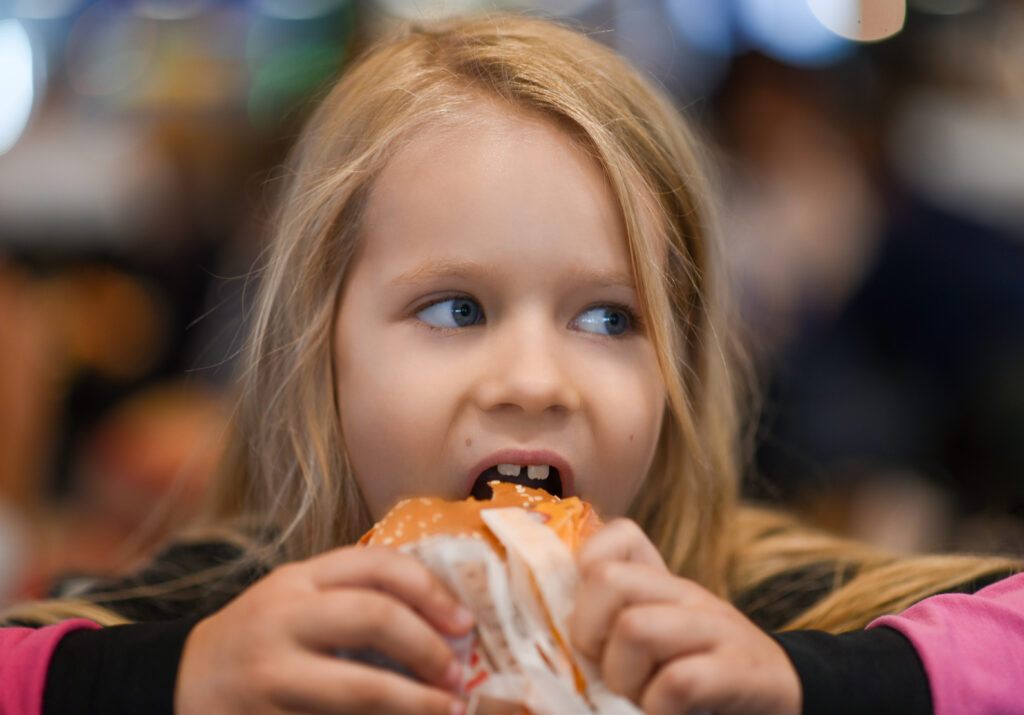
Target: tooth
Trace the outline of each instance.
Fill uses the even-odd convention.
[[[497,464],[497,470],[500,475],[512,477],[519,476],[522,468],[521,465],[509,464]]]
[[[528,477],[532,480],[543,480],[547,478],[549,474],[549,465],[529,465],[527,471]]]

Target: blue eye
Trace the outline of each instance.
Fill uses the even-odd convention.
[[[446,328],[467,327],[482,322],[483,316],[479,306],[474,300],[464,297],[460,297],[436,302],[418,312],[415,317],[434,327]]]
[[[573,322],[573,326],[585,332],[611,336],[619,336],[631,329],[633,321],[632,317],[627,309],[607,306],[603,306],[584,310]]]

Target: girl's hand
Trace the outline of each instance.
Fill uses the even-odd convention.
[[[460,712],[461,701],[449,691],[460,684],[460,667],[440,633],[456,636],[469,632],[473,618],[427,568],[413,558],[387,547],[344,547],[301,562],[279,566],[215,614],[199,622],[187,638],[180,663],[175,694],[175,712],[182,715],[213,713],[419,713],[443,715]],[[342,649],[372,648],[406,665],[423,683],[395,673],[339,658],[333,652]]]
[[[573,645],[600,665],[601,677],[609,689],[632,700],[650,715],[683,714],[696,711],[712,711],[720,715],[797,715],[801,708],[801,690],[798,677],[783,649],[735,608],[693,582],[670,574],[657,550],[635,522],[622,519],[611,522],[584,544],[577,556],[582,581],[569,626]]]

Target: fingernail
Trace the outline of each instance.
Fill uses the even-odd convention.
[[[475,619],[471,611],[460,605],[455,610],[452,615],[453,625],[460,629],[464,630],[470,628],[474,623]]]
[[[450,648],[457,661],[465,665],[471,658],[476,642],[475,635],[471,630],[462,635],[456,636],[445,636],[444,639]]]
[[[450,715],[465,715],[466,709],[466,705],[460,700],[454,700],[450,707]]]
[[[462,676],[462,665],[457,661],[453,660],[449,665],[445,672],[444,679],[444,684],[447,689],[455,689],[461,684]]]

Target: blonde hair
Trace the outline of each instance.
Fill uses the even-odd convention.
[[[337,295],[359,243],[361,217],[373,181],[396,150],[418,133],[464,121],[473,104],[487,97],[556,123],[600,163],[620,204],[642,308],[667,391],[667,407],[654,462],[630,513],[657,545],[670,568],[723,596],[749,590],[803,564],[856,561],[861,577],[878,571],[878,553],[807,532],[763,512],[738,506],[741,445],[737,400],[742,393],[729,371],[738,358],[725,317],[715,231],[699,144],[670,100],[614,52],[575,31],[546,20],[500,14],[407,28],[395,38],[375,47],[340,79],[314,113],[291,157],[242,371],[233,440],[209,517],[255,531],[269,528],[274,538],[257,541],[250,551],[265,562],[299,559],[354,541],[371,526],[371,517],[345,456],[332,379],[331,340]],[[809,617],[806,625],[846,623],[903,601],[877,598],[862,588],[854,599],[840,596],[827,615]],[[896,590],[919,597],[946,584],[933,568],[924,585]]]
[[[356,539],[373,523],[347,463],[332,390],[330,350],[335,298],[358,243],[361,215],[371,183],[395,150],[419,132],[462,120],[484,96],[555,121],[600,162],[621,205],[642,306],[667,387],[668,407],[654,465],[631,513],[660,547],[671,567],[724,593],[725,549],[719,535],[731,514],[737,490],[732,404],[723,347],[714,333],[713,275],[703,175],[693,141],[670,101],[650,87],[611,50],[553,22],[499,14],[409,30],[372,51],[340,80],[316,111],[289,167],[292,183],[284,195],[243,376],[235,455],[239,468],[227,476],[219,493],[219,515],[242,515],[279,528],[277,548],[289,558],[301,558]]]

